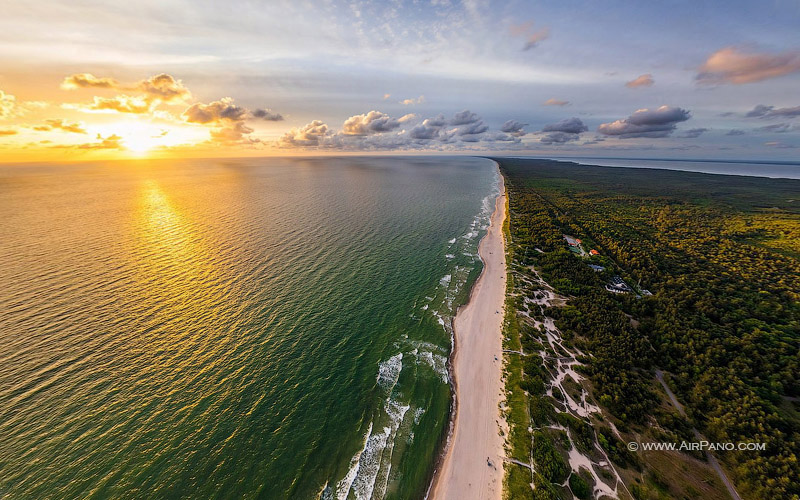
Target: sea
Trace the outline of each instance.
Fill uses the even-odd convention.
[[[463,157],[319,157],[311,158],[203,159],[4,165],[0,171],[0,498],[129,498],[402,499],[423,497],[447,433],[451,396],[447,362],[452,343],[451,319],[482,269],[476,246],[486,230],[501,180],[493,161]]]

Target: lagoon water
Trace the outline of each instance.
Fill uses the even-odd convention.
[[[702,160],[680,159],[635,158],[583,157],[547,157],[555,160],[568,161],[586,165],[674,170],[714,174],[749,176],[775,178],[800,179],[800,162],[782,161],[771,162],[767,161],[746,161]]]
[[[445,361],[450,348],[450,319],[481,269],[476,246],[485,229],[499,181],[493,162],[474,158],[357,158],[146,161],[0,167],[0,498],[415,498],[425,489],[446,426],[450,401]]]

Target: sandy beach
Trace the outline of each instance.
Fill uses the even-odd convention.
[[[473,287],[469,302],[458,311],[454,321],[455,349],[452,361],[456,399],[456,408],[451,436],[441,464],[436,473],[429,497],[435,500],[454,499],[500,499],[502,495],[504,438],[500,434],[502,418],[499,408],[503,396],[502,367],[502,328],[506,278],[504,243],[502,227],[505,216],[505,189],[495,200],[495,207],[487,233],[479,245],[479,253],[484,263],[483,271]]]

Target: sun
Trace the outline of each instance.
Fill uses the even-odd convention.
[[[136,133],[138,134],[121,134],[123,145],[131,152],[138,155],[143,155],[149,152],[160,144],[154,137]]]
[[[116,121],[95,129],[101,136],[115,135],[120,137],[120,144],[124,147],[123,155],[140,157],[152,154],[156,151],[185,144],[195,143],[203,139],[196,136],[196,132],[193,128],[164,123],[153,123],[138,121]]]

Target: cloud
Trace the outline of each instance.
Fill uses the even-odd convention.
[[[327,124],[319,120],[315,120],[298,129],[296,127],[284,134],[280,141],[280,145],[287,147],[306,147],[319,146],[324,143],[325,139],[329,137],[331,133]]]
[[[520,137],[525,136],[527,132],[523,128],[529,124],[524,123],[514,120],[507,120],[501,127],[500,131],[514,137]]]
[[[746,113],[744,117],[773,118],[792,118],[800,116],[800,106],[784,108],[775,108],[775,106],[769,106],[760,104],[755,106],[752,110]]]
[[[764,132],[775,133],[785,133],[794,129],[790,123],[780,123],[778,124],[774,124],[756,128],[755,130]]]
[[[408,114],[398,118],[394,118],[382,112],[373,110],[367,113],[353,116],[345,121],[340,131],[331,130],[323,121],[315,121],[299,129],[293,129],[285,134],[278,142],[279,147],[314,147],[343,150],[443,150],[458,147],[470,149],[469,144],[482,143],[487,146],[494,143],[515,144],[520,142],[519,136],[525,135],[524,124],[510,119],[504,127],[508,132],[490,132],[489,127],[480,116],[468,110],[461,111],[449,119],[441,114],[420,121],[416,115]],[[417,123],[408,129],[402,126],[407,124]]]
[[[732,129],[725,134],[727,136],[741,136],[746,134],[746,132],[742,130],[738,129]]]
[[[639,109],[627,118],[608,123],[601,124],[597,130],[600,134],[625,138],[645,137],[650,138],[661,138],[669,136],[676,128],[678,123],[689,120],[692,116],[689,111],[678,107],[662,106],[656,109]]]
[[[0,90],[0,119],[9,118],[12,114],[16,105],[16,99],[14,95],[7,94]]]
[[[575,141],[579,139],[579,134],[575,134],[562,132],[553,132],[542,137],[540,140],[541,143],[549,145],[558,144],[563,144],[568,142]]]
[[[387,93],[386,92],[383,96],[383,100],[386,100],[390,98],[391,96],[391,94]]]
[[[245,142],[249,144],[260,141],[246,136],[255,131],[244,123],[248,118],[256,116],[256,112],[251,112],[246,108],[236,105],[230,96],[207,104],[201,103],[195,103],[185,110],[181,116],[185,122],[212,126],[216,127],[210,134],[213,141],[229,144]],[[260,118],[265,119],[262,115]],[[268,110],[260,110],[265,112]]]
[[[70,90],[81,88],[97,88],[114,89],[119,88],[120,84],[116,79],[104,77],[99,78],[89,73],[78,73],[66,77],[61,84],[61,89]]]
[[[676,137],[683,138],[696,138],[701,136],[701,135],[709,130],[708,128],[693,128],[684,131]]]
[[[214,129],[210,131],[211,140],[221,143],[230,144],[234,144],[243,142],[250,143],[260,142],[260,140],[255,138],[245,137],[253,132],[254,130],[246,125],[243,121],[237,121],[229,125]]]
[[[546,106],[566,106],[570,104],[570,102],[569,101],[554,99],[556,98],[551,98],[544,101],[543,105]]]
[[[778,141],[771,141],[769,142],[765,142],[765,145],[771,147],[779,148],[792,149],[796,148],[796,146]]]
[[[141,81],[136,84],[134,88],[145,93],[151,100],[159,100],[167,103],[178,102],[185,102],[191,98],[191,93],[183,84],[181,80],[176,79],[170,75],[163,73]]]
[[[573,134],[578,134],[582,132],[588,131],[588,127],[577,117],[567,118],[556,123],[547,125],[543,127],[542,132],[561,132]]]
[[[588,131],[588,127],[578,117],[571,117],[552,124],[545,125],[539,133],[545,135],[541,137],[540,142],[547,145],[562,144],[578,140],[580,136],[580,133]]]
[[[225,97],[217,101],[214,101],[208,104],[198,103],[193,104],[182,113],[182,117],[186,122],[204,124],[218,124],[226,122],[234,122],[244,120],[248,113],[248,109],[235,105],[233,99],[229,97]]]
[[[473,141],[477,139],[476,137],[468,138],[463,136],[474,136],[482,134],[488,131],[489,127],[481,120],[477,121],[477,122],[460,126],[453,130],[455,135],[462,136],[462,140],[471,140]]]
[[[409,133],[410,138],[420,140],[425,140],[442,139],[442,130],[446,123],[443,115],[439,115],[436,117],[425,119],[422,123],[412,128]]]
[[[0,136],[7,136],[14,135],[18,134],[18,131],[14,129],[0,129]]]
[[[384,113],[373,110],[366,114],[356,115],[349,118],[344,122],[342,133],[346,135],[363,136],[390,131],[399,128],[401,124],[399,120],[395,119]]]
[[[480,117],[476,114],[468,110],[463,110],[463,111],[456,113],[450,121],[450,125],[463,125],[475,123],[479,121]]]
[[[534,26],[533,20],[518,24],[511,24],[509,27],[509,31],[512,36],[525,38],[525,42],[522,48],[523,51],[527,51],[537,46],[541,42],[549,37],[550,31],[548,27],[544,27],[536,31],[533,30]]]
[[[399,103],[405,105],[409,105],[420,104],[425,102],[425,95],[421,95],[417,98],[410,98],[399,101]]]
[[[33,129],[39,131],[49,131],[57,129],[73,133],[86,134],[87,132],[82,124],[78,123],[68,123],[61,119],[45,119],[45,125],[38,126],[34,126]]]
[[[713,53],[699,69],[695,79],[700,84],[744,84],[757,82],[786,75],[800,71],[800,51],[790,51],[777,54],[745,52],[735,47],[727,47]]]
[[[57,148],[63,148],[87,150],[116,149],[121,150],[126,149],[122,142],[122,137],[115,134],[104,137],[100,134],[96,134],[97,142],[87,143],[75,145],[56,145],[50,147]]]
[[[457,135],[462,141],[471,142],[476,142],[480,139],[480,135],[488,131],[489,127],[478,115],[468,110],[464,110],[457,113],[448,121],[449,125],[457,127],[446,131],[440,131],[439,136],[440,139],[448,140]]]
[[[106,98],[95,96],[92,103],[86,106],[72,106],[79,110],[86,111],[115,112],[123,113],[142,114],[151,111],[151,103],[141,97],[131,96],[121,94],[111,98]]]
[[[284,117],[279,113],[274,112],[270,109],[259,109],[252,110],[252,116],[266,121],[283,121]]]
[[[61,84],[61,89],[70,90],[82,88],[94,88],[144,92],[146,101],[160,101],[168,103],[184,102],[191,98],[191,92],[185,87],[181,81],[166,73],[156,75],[132,84],[126,85],[113,78],[105,77],[97,77],[89,73],[78,73],[66,77]]]
[[[540,42],[548,38],[550,33],[549,28],[545,27],[527,36],[527,39],[522,49],[524,51],[526,51],[536,47]]]
[[[485,135],[484,138],[487,142],[507,142],[520,143],[521,141],[520,136],[515,135],[501,132],[497,133],[490,133]],[[524,135],[526,133],[523,131],[520,132]]]
[[[653,86],[655,82],[651,74],[643,74],[632,80],[625,83],[625,86],[629,88],[634,88],[649,87]]]

